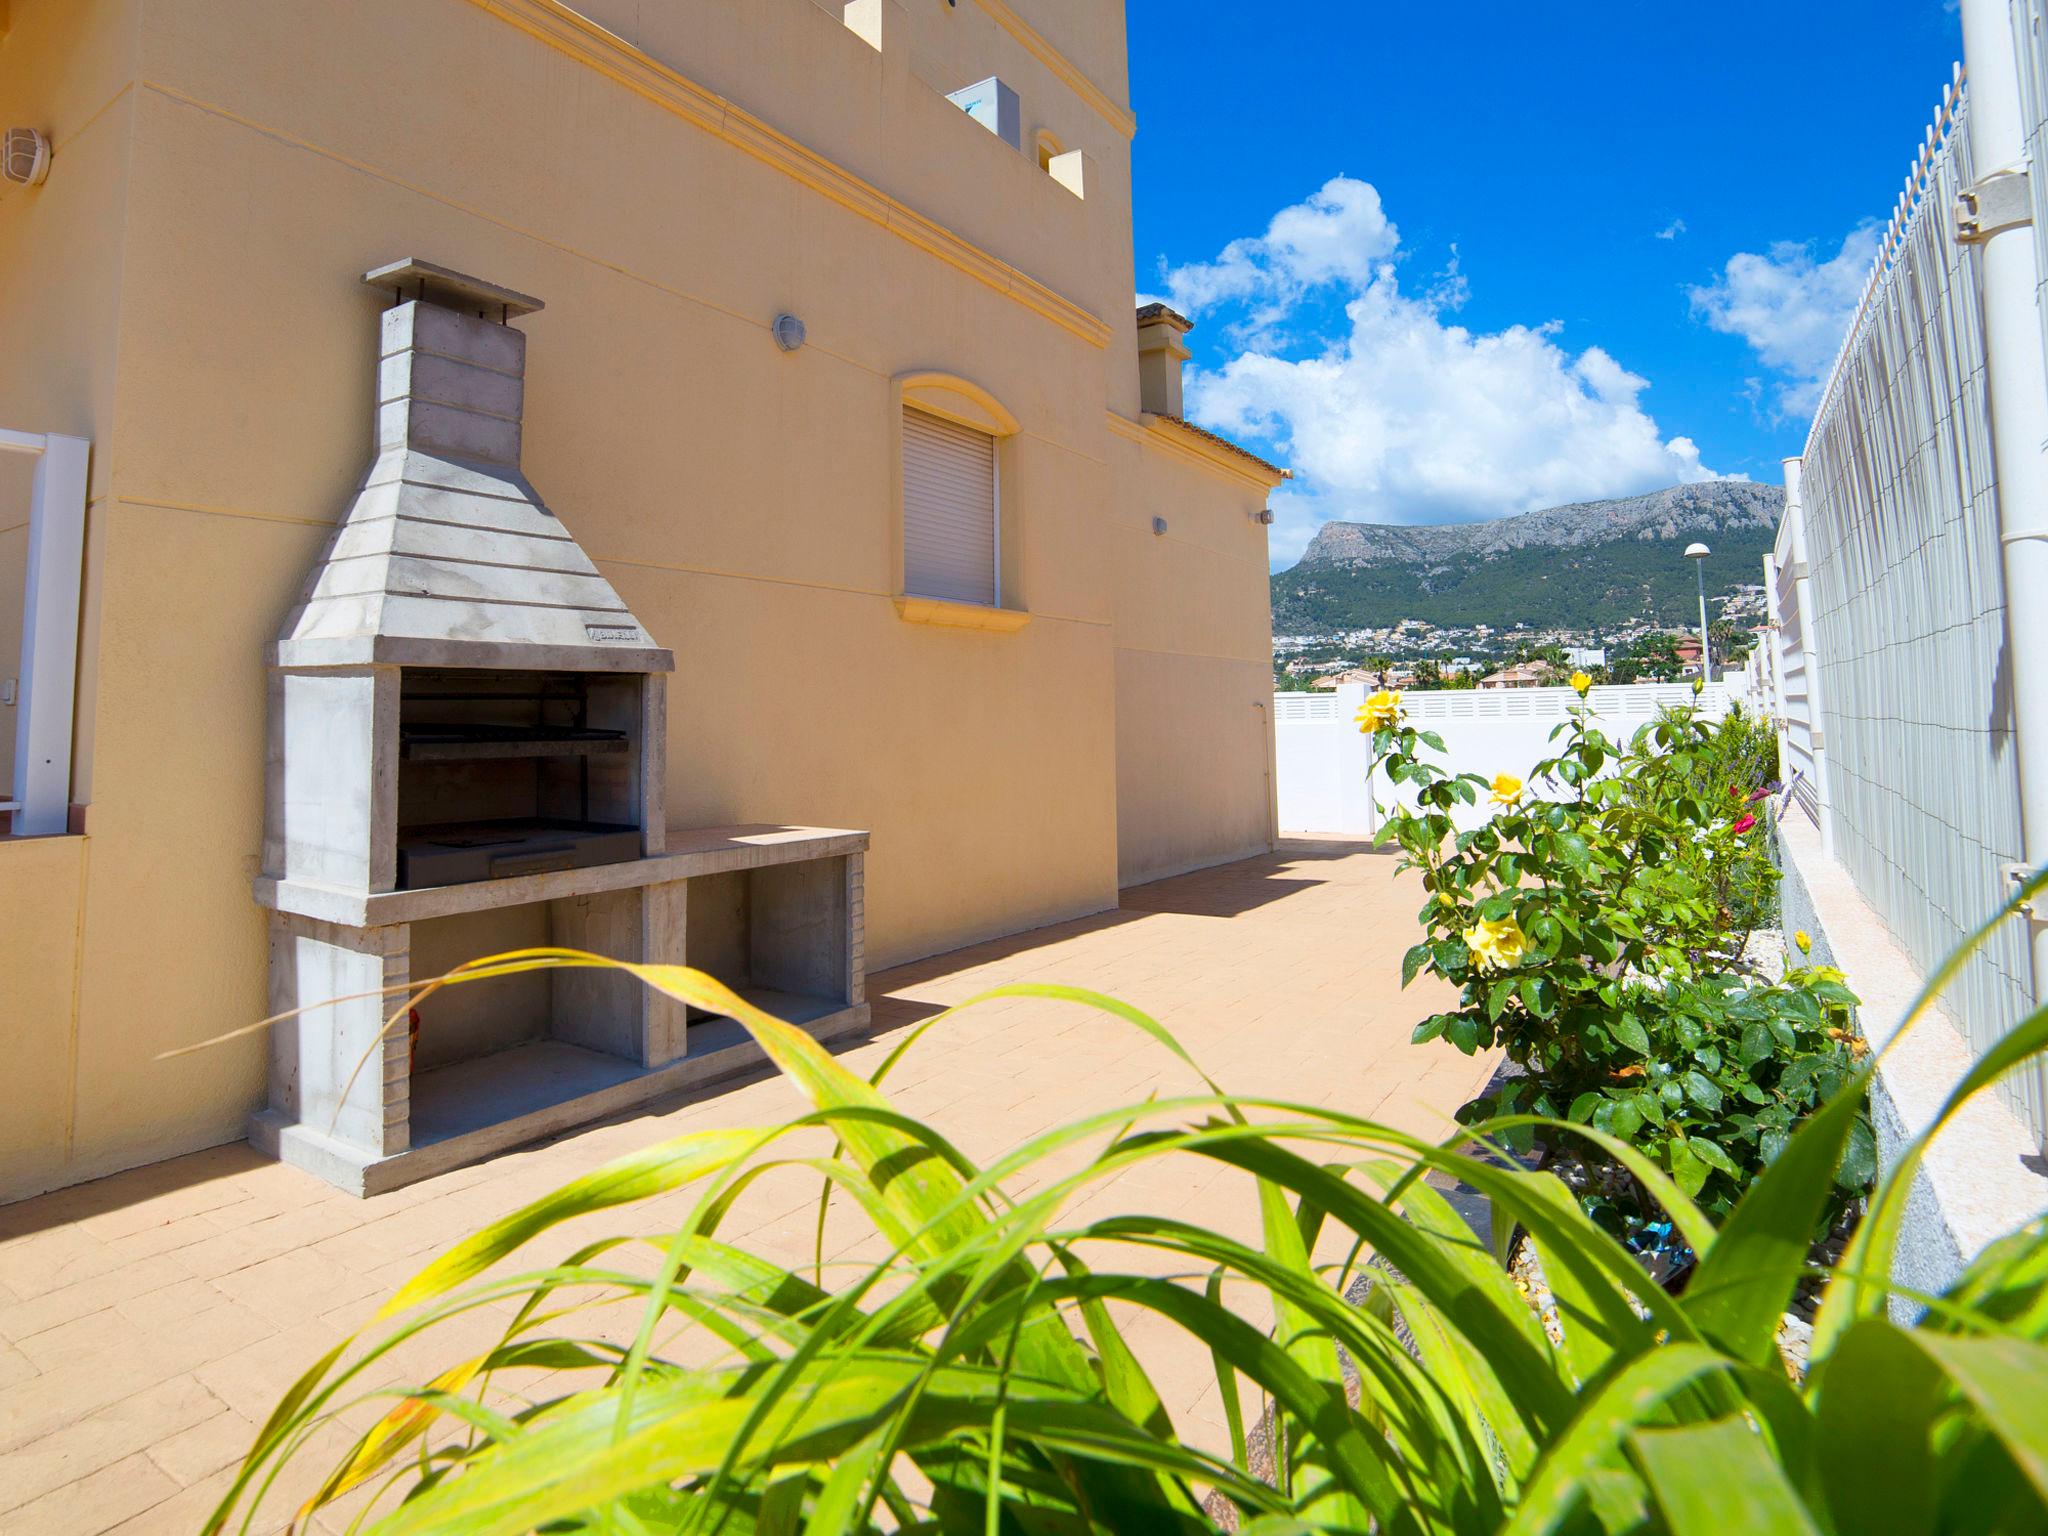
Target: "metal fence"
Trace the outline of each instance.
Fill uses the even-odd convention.
[[[2038,279],[2036,306],[2041,323],[2044,349],[2048,349],[2048,0],[2013,0],[2011,11],[2028,162],[2036,171],[2028,178]]]
[[[1967,94],[1952,87],[1910,175],[1858,314],[1821,399],[1802,462],[1804,601],[1782,620],[1801,626],[1818,698],[1813,740],[1824,740],[1824,801],[1832,850],[1914,959],[1930,970],[2001,902],[2001,866],[2022,856],[2020,801],[2005,644],[2005,601],[1976,252],[1956,242],[1956,194],[1973,181],[1966,127]],[[2032,965],[2020,925],[2007,924],[1950,988],[1948,1004],[1980,1054],[2029,1011]],[[2037,1135],[2048,1127],[2038,1067],[2006,1082],[2004,1092]]]

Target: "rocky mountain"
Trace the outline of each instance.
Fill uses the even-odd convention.
[[[1484,522],[1417,526],[1332,522],[1323,526],[1297,566],[1272,577],[1275,633],[1306,634],[1388,626],[1408,617],[1450,627],[1480,623],[1597,630],[1636,620],[1684,625],[1696,606],[1694,576],[1681,551],[1695,539],[1713,546],[1707,570],[1710,598],[1733,586],[1761,582],[1761,558],[1772,542],[1784,502],[1782,487],[1720,480],[1680,486],[1638,496],[1556,507]]]

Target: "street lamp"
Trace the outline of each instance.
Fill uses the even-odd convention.
[[[1683,555],[1695,563],[1698,582],[1701,650],[1701,678],[1703,682],[1711,676],[1711,660],[1706,601],[1704,591],[1704,562],[1710,554],[1709,546],[1701,542],[1693,542],[1685,550]]]

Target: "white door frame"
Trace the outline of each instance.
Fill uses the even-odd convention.
[[[13,836],[57,835],[68,831],[72,749],[90,440],[61,434],[33,434],[0,428],[0,452],[24,453],[36,459],[31,494],[12,799],[0,802],[0,810],[11,811]]]

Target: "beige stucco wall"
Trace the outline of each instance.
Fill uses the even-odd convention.
[[[1111,518],[1115,605],[1120,883],[1131,885],[1270,848],[1273,837],[1270,632],[1266,531],[1252,516],[1265,504],[1266,486],[1198,461],[1170,429],[1156,428],[1139,442],[1119,434],[1114,459],[1118,489]],[[1153,518],[1165,518],[1165,533],[1154,533]]]
[[[65,30],[66,0],[13,0],[15,36],[0,46],[0,115],[15,121],[35,35],[63,38],[76,73],[115,106],[61,151],[48,186],[0,207],[0,295],[51,249],[93,253],[63,275],[91,323],[39,338],[33,355],[78,375],[56,428],[95,436],[90,690],[81,735],[93,875],[83,894],[67,1160],[55,1174],[0,1169],[0,1197],[234,1137],[262,1092],[259,1041],[166,1060],[160,1054],[251,1021],[263,1011],[264,925],[249,893],[262,839],[263,651],[367,458],[377,297],[356,280],[368,266],[416,254],[543,297],[530,319],[525,470],[678,665],[670,691],[669,810],[679,822],[782,821],[869,827],[868,952],[877,966],[1114,904],[1119,882],[1264,846],[1268,749],[1251,722],[1267,631],[1259,484],[1110,426],[1135,415],[1127,139],[1039,56],[1053,41],[1123,110],[1122,12],[1114,0],[1028,4],[1036,52],[986,3],[888,0],[879,53],[813,0],[587,0],[594,28],[543,0],[147,0],[134,10],[95,0],[91,28]],[[1021,422],[1005,454],[1004,516],[1024,628],[1008,635],[907,624],[896,614],[895,379],[927,368],[974,380]],[[1098,162],[1083,202],[935,94],[994,72],[1024,94],[1026,135],[1041,121]],[[8,358],[0,424],[60,399]],[[767,329],[783,309],[804,317],[810,344],[780,354]],[[67,210],[91,192],[103,205],[96,225]],[[1172,538],[1146,532],[1156,508],[1171,507]]]

